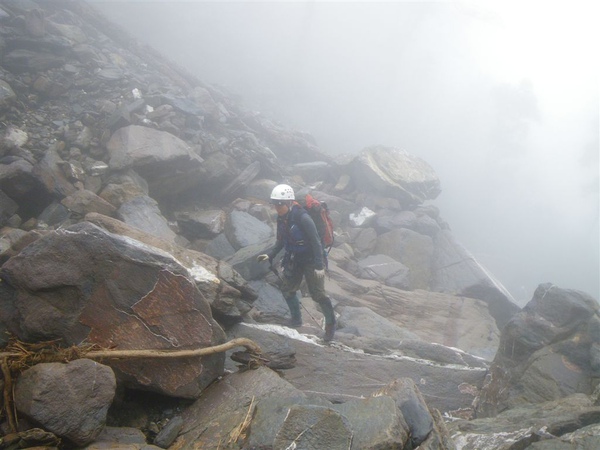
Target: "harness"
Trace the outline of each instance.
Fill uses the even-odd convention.
[[[295,202],[285,218],[278,218],[277,227],[277,234],[282,238],[285,254],[282,263],[284,267],[289,267],[293,266],[295,261],[298,260],[303,262],[312,256],[311,247],[300,224],[303,214],[309,214],[299,203]],[[327,255],[324,250],[322,257],[325,267],[328,267]]]
[[[305,234],[300,225],[301,215],[307,213],[298,203],[294,203],[288,215],[283,219],[279,219],[277,223],[278,230],[278,235],[282,237],[285,251],[286,249],[286,254],[294,255],[307,253],[309,247],[306,245]]]

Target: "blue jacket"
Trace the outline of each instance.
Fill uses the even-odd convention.
[[[286,215],[277,217],[277,239],[275,247],[268,253],[271,260],[284,248],[286,253],[284,259],[293,257],[294,261],[299,264],[311,263],[315,266],[315,270],[322,270],[324,267],[324,252],[321,244],[321,240],[313,220],[304,208],[295,202],[289,212]]]

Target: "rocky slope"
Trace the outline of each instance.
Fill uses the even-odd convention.
[[[357,155],[335,159],[321,152],[310,135],[290,129],[243,106],[222,89],[202,83],[103,18],[86,3],[72,0],[50,2],[1,0],[0,9],[0,322],[5,392],[15,383],[14,397],[5,394],[1,449],[42,445],[53,448],[152,448],[289,448],[467,448],[559,448],[567,440],[587,445],[597,440],[600,330],[597,301],[582,293],[544,284],[522,312],[505,289],[457,242],[434,204],[441,182],[427,163],[403,150],[374,145]],[[274,274],[254,258],[274,243],[273,213],[265,202],[274,184],[291,183],[300,198],[309,192],[329,204],[336,227],[336,243],[331,252],[327,285],[339,320],[335,342],[325,347],[321,340],[322,316],[310,298],[303,298],[304,326],[295,331],[280,325],[288,314]],[[93,356],[104,349],[163,352],[150,358]],[[27,370],[19,360],[37,349],[60,355]],[[213,353],[173,358],[164,352],[217,348]]]

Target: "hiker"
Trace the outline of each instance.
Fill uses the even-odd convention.
[[[295,201],[295,195],[293,189],[288,185],[280,184],[273,189],[270,200],[277,212],[277,238],[275,246],[267,253],[256,256],[258,262],[268,260],[270,264],[281,250],[286,249],[282,262],[283,272],[282,283],[280,288],[289,308],[291,316],[290,326],[299,328],[302,324],[299,298],[297,292],[304,276],[310,294],[313,300],[319,304],[325,318],[325,333],[324,340],[328,342],[333,340],[336,322],[332,304],[324,289],[326,258],[317,229],[313,220],[305,209]]]

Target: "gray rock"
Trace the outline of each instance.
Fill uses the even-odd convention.
[[[457,420],[448,423],[448,428],[458,448],[467,448],[477,450],[495,449],[502,450],[508,450],[518,448],[564,449],[577,448],[595,448],[594,446],[586,447],[585,442],[594,442],[593,434],[586,439],[584,427],[598,423],[600,415],[600,406],[594,406],[588,396],[583,394],[575,394],[564,398],[534,405],[530,404],[518,406],[505,411],[493,417],[485,418],[476,418],[472,420]],[[539,442],[537,447],[530,446],[543,439],[551,439],[544,442],[548,447]],[[581,434],[577,437],[570,434],[581,427]],[[557,437],[561,440],[561,446],[555,447],[550,445],[559,443]]]
[[[114,373],[109,367],[87,359],[80,359],[66,363],[44,363],[36,365],[22,373],[17,381],[15,391],[15,404],[18,411],[41,425],[46,429],[80,446],[94,441],[104,427],[108,409],[115,395],[116,385]]]
[[[261,170],[261,165],[259,161],[255,161],[246,167],[226,186],[221,190],[220,197],[224,200],[232,200],[239,193],[244,191],[245,187],[249,185],[254,180]]]
[[[99,214],[92,213],[85,216],[87,220],[113,233],[127,237],[167,252],[186,268],[190,277],[195,281],[197,287],[208,302],[215,315],[239,322],[241,313],[246,312],[249,308],[248,304],[256,299],[256,294],[247,284],[245,279],[224,261],[217,260],[203,253],[182,247],[178,245],[132,227],[128,226],[122,222]],[[224,310],[217,310],[222,306]],[[232,313],[236,317],[231,317]]]
[[[402,228],[410,229],[416,232],[417,215],[412,211],[402,211],[394,213],[391,211],[387,211],[387,214],[379,214],[376,218],[376,228],[379,234],[381,234],[395,229]]]
[[[131,183],[124,183],[120,184],[114,183],[109,183],[103,188],[99,194],[99,196],[117,208],[119,208],[125,203],[133,200],[138,197],[147,196],[148,192],[147,189],[143,189],[138,185]]]
[[[375,192],[398,199],[405,205],[418,205],[429,199],[435,199],[441,191],[439,179],[431,167],[423,160],[400,149],[380,146],[374,146],[362,150],[352,164],[354,172],[354,183],[368,192]]]
[[[227,329],[227,334],[230,339],[243,338],[250,339],[261,347],[261,356],[264,360],[266,366],[272,368],[277,364],[287,366],[280,369],[286,369],[295,365],[295,353],[294,342],[283,335],[265,332],[261,325],[248,323],[239,323]],[[228,351],[231,361],[226,362],[226,368],[234,372],[237,368],[231,356],[239,350],[238,348]],[[278,326],[278,330],[284,330],[283,326]],[[323,402],[329,405],[329,401],[323,400]]]
[[[283,450],[291,448],[302,450],[309,450],[319,448],[326,448],[332,450],[346,450],[351,447],[352,435],[351,426],[347,418],[330,408],[310,405],[299,405],[291,407],[273,443],[273,450]]]
[[[65,175],[62,168],[65,162],[60,156],[56,148],[52,148],[47,150],[41,160],[35,166],[32,172],[45,188],[46,191],[61,199],[76,192],[76,188],[73,184]]]
[[[418,214],[416,223],[414,225],[414,231],[419,233],[425,235],[435,238],[442,228],[438,222],[433,218],[426,214]]]
[[[38,72],[62,66],[65,62],[64,58],[53,53],[49,52],[42,52],[23,49],[14,49],[3,56],[3,66],[7,69],[15,73],[30,72]]]
[[[264,280],[256,280],[249,283],[252,288],[256,291],[258,296],[257,300],[253,303],[253,307],[261,314],[272,316],[286,317],[290,317],[289,310],[281,292],[278,288],[270,284]]]
[[[234,433],[251,413],[261,400],[271,398],[303,397],[304,395],[273,371],[265,367],[260,367],[255,370],[242,371],[231,374],[206,389],[201,397],[185,410],[182,416],[184,424],[172,447],[177,448],[218,448],[224,436],[233,436],[232,445],[237,442]],[[262,443],[265,438],[254,437]],[[238,441],[240,447],[243,442],[243,438]],[[247,431],[244,427],[241,431]]]
[[[498,328],[502,329],[514,314],[520,310],[513,297],[497,279],[476,260],[474,256],[458,243],[451,232],[446,229],[437,234],[435,241],[435,253],[433,257],[431,290],[448,293],[482,300],[488,304],[491,313],[495,318]]]
[[[244,195],[250,198],[254,198],[265,203],[269,201],[271,193],[273,189],[278,183],[272,180],[264,179],[256,179],[246,186],[244,190]]]
[[[404,448],[409,439],[410,430],[395,402],[390,396],[378,396],[364,399],[352,399],[342,404],[331,406],[349,421],[352,432],[352,442],[351,449],[362,450],[388,448]]]
[[[190,95],[197,103],[202,110],[202,115],[206,115],[216,119],[218,119],[219,113],[219,109],[217,104],[211,95],[208,89],[200,86],[196,86],[191,92]]]
[[[310,339],[310,335],[319,332],[310,322],[303,327],[309,339],[294,339],[292,343],[295,353],[295,365],[283,372],[284,379],[308,395],[317,396],[335,403],[343,403],[353,399],[371,396],[375,390],[388,384],[401,372],[403,376],[422,381],[419,388],[430,408],[438,408],[444,412],[471,408],[478,386],[482,385],[486,372],[485,367],[469,367],[465,365],[444,364],[403,356],[399,354],[368,355],[361,351],[348,353],[339,350],[339,346],[334,343],[330,348],[319,345],[316,338]],[[272,335],[274,325],[255,325],[266,335]],[[263,340],[257,333],[251,336],[262,348]],[[291,334],[289,328],[279,327],[282,337]],[[474,387],[470,390],[462,389],[462,384]]]
[[[145,435],[138,429],[127,427],[105,427],[96,440],[89,445],[80,450],[106,450],[119,448],[125,450],[158,450],[162,448],[154,445],[147,444]]]
[[[359,274],[361,278],[377,280],[388,285],[407,290],[410,289],[410,270],[403,264],[386,255],[371,255],[366,258],[359,261],[358,264],[360,270]]]
[[[16,95],[9,84],[3,80],[0,79],[0,111],[7,110],[14,101],[16,99]]]
[[[148,183],[133,170],[126,171],[110,175],[106,184],[99,195],[118,209],[122,204],[139,196],[148,196]]]
[[[395,380],[377,392],[375,395],[386,395],[393,398],[405,421],[408,427],[411,443],[413,447],[419,446],[428,436],[433,430],[434,420],[424,399],[421,393],[412,379],[408,378],[401,378]]]
[[[506,409],[525,403],[540,403],[579,393],[592,395],[594,381],[599,372],[592,364],[593,358],[589,351],[600,341],[598,312],[600,308],[596,300],[583,292],[565,289],[546,283],[537,288],[531,301],[509,321],[502,331],[499,349],[490,368],[491,376],[482,390],[477,410],[480,417],[493,416]]]
[[[366,337],[384,336],[388,339],[395,339],[399,340],[408,339],[419,339],[417,335],[393,323],[369,309],[365,307],[358,307],[345,306],[336,308],[340,315],[338,321],[338,330],[343,332],[346,327],[354,330],[353,332],[359,336]]]
[[[224,233],[221,233],[209,242],[208,242],[203,251],[207,254],[217,259],[221,259],[225,260],[234,255],[236,251],[227,238]]]
[[[309,399],[303,393],[297,393],[284,396],[270,397],[264,398],[257,402],[255,413],[252,420],[251,430],[247,445],[251,448],[271,447],[276,437],[284,422],[289,410],[296,405],[307,405],[312,403],[316,399]],[[323,405],[331,406],[330,402],[322,401]]]
[[[370,280],[358,279],[339,268],[335,262],[330,260],[329,269],[331,280],[327,286],[329,294],[338,300],[338,310],[343,306],[361,306],[366,307],[395,324],[417,335],[424,340],[460,349],[491,361],[498,347],[500,333],[485,303],[478,300],[421,290],[405,291]]]
[[[160,431],[154,439],[154,443],[158,446],[162,448],[167,448],[173,443],[184,424],[183,418],[180,416],[176,416],[169,421]]]
[[[585,426],[571,433],[565,434],[559,437],[553,437],[552,435],[541,432],[538,434],[546,439],[534,442],[528,447],[531,450],[568,450],[572,448],[593,449],[600,448],[600,424],[593,424],[591,425]]]
[[[206,347],[223,343],[224,333],[212,317],[210,307],[185,268],[169,254],[129,238],[111,234],[87,222],[83,222],[45,235],[28,246],[2,266],[2,279],[4,311],[13,312],[0,316],[2,325],[22,341],[60,339],[63,346],[77,345],[84,341],[107,348],[128,349],[166,349]],[[218,354],[204,358],[195,358],[192,365],[189,359],[117,360],[106,361],[116,373],[119,380],[127,385],[179,397],[194,398],[223,371],[224,355]]]
[[[224,260],[233,267],[241,276],[247,280],[254,280],[262,278],[270,272],[269,264],[266,262],[259,263],[255,260],[258,255],[270,250],[275,245],[275,238],[274,236],[264,241],[253,245],[249,245],[238,250],[231,256]]]
[[[172,242],[175,240],[176,234],[169,226],[167,219],[163,216],[156,201],[151,197],[143,195],[134,198],[121,204],[116,214],[120,219],[127,224],[165,240]]]
[[[62,200],[61,204],[69,210],[71,214],[75,214],[81,218],[83,217],[88,213],[94,212],[109,216],[114,216],[117,210],[114,206],[92,192],[84,189],[83,190],[79,190],[69,195]]]
[[[19,214],[27,219],[33,216],[39,215],[44,208],[50,203],[49,199],[51,198],[46,188],[38,177],[34,170],[34,166],[29,162],[21,158],[17,158],[7,164],[0,164],[0,190],[13,201],[19,205]]]
[[[317,181],[327,180],[331,177],[332,169],[332,165],[326,161],[313,161],[311,162],[297,163],[292,166],[293,173],[301,177],[307,183],[313,183]]]
[[[352,245],[354,251],[361,255],[367,256],[371,254],[375,248],[377,243],[377,234],[374,228],[359,228],[357,229],[349,229],[350,238],[350,242]]]
[[[431,238],[408,229],[400,228],[385,233],[378,236],[377,243],[374,252],[389,256],[395,260],[400,262],[410,270],[410,289],[428,289],[432,281],[432,265],[435,248]]]
[[[226,216],[225,212],[221,210],[216,210],[189,211],[175,211],[175,217],[180,228],[182,234],[186,235],[189,239],[212,239],[224,231]]]
[[[19,207],[17,203],[15,202],[9,197],[0,189],[0,227],[5,225],[8,221],[17,211]]]
[[[50,226],[57,225],[65,221],[69,218],[69,211],[67,207],[60,203],[54,202],[44,209],[38,218],[39,223],[44,223]]]
[[[170,133],[159,131],[146,127],[133,125],[118,129],[111,137],[107,144],[110,157],[109,164],[112,170],[134,169],[148,182],[151,196],[165,197],[175,195],[196,185],[200,182],[200,168],[202,160],[192,150],[188,144]]]
[[[264,241],[273,236],[273,231],[268,225],[249,214],[243,211],[232,211],[229,215],[225,227],[225,233],[229,241],[235,249],[239,249],[254,245]]]

